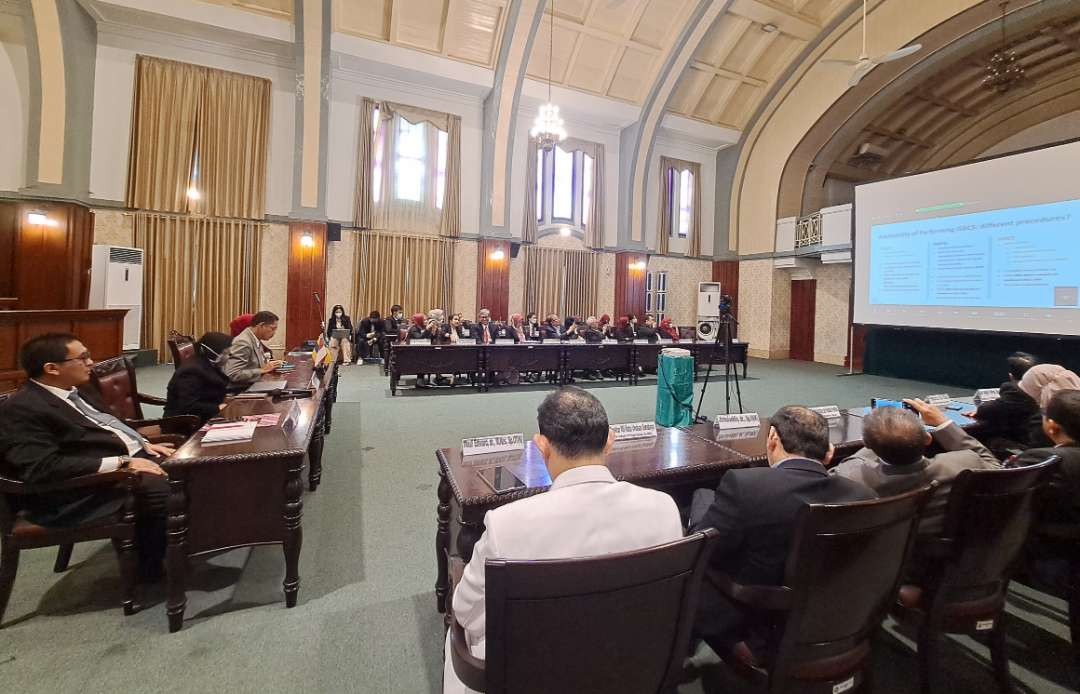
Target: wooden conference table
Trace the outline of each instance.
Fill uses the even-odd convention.
[[[463,457],[460,449],[443,448],[436,451],[439,476],[435,547],[437,563],[436,599],[438,611],[443,612],[448,586],[448,568],[451,555],[467,562],[471,556],[473,547],[484,530],[483,520],[486,512],[507,503],[546,491],[551,483],[544,461],[531,441],[523,450]],[[712,424],[696,424],[685,429],[657,427],[657,437],[617,442],[607,460],[607,465],[616,479],[667,492],[682,506],[688,504],[694,490],[700,487],[715,487],[726,470],[737,468],[767,465],[766,442],[769,429],[768,419],[763,419],[756,429],[717,430]],[[830,440],[836,449],[833,460],[840,461],[862,448],[862,419],[860,410],[851,410],[830,421]],[[525,490],[496,495],[478,476],[477,470],[505,466],[528,486]]]
[[[473,373],[481,375],[474,384],[482,391],[490,389],[488,374],[513,370],[520,372],[551,372],[557,374],[559,382],[566,383],[575,370],[614,370],[626,373],[632,386],[637,384],[639,370],[648,373],[656,373],[660,350],[666,347],[676,347],[689,350],[694,358],[696,367],[710,363],[724,365],[724,347],[713,342],[656,342],[586,343],[582,341],[549,341],[480,345],[476,343],[435,345],[423,343],[391,343],[387,363],[392,395],[396,395],[401,377],[407,375]],[[732,342],[729,358],[731,364],[742,364],[743,379],[747,374],[748,342]]]
[[[295,606],[300,582],[298,568],[302,539],[302,474],[306,455],[309,464],[308,485],[313,492],[321,481],[323,440],[330,430],[332,406],[336,398],[337,370],[333,363],[321,375],[315,371],[310,356],[286,357],[297,369],[286,374],[266,374],[262,380],[286,380],[288,389],[313,389],[312,397],[293,399],[232,399],[221,415],[227,419],[250,415],[279,414],[278,426],[257,427],[252,441],[202,445],[203,432],[198,432],[162,465],[169,477],[167,536],[167,611],[170,633],[180,630],[186,606],[186,577],[189,558],[247,546],[282,543],[286,568],[284,586],[287,608]]]

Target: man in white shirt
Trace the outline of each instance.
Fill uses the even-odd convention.
[[[613,441],[604,407],[595,397],[580,388],[566,387],[549,394],[538,409],[538,434],[532,437],[548,468],[552,483],[550,491],[502,506],[485,514],[485,531],[474,548],[472,557],[453,593],[453,614],[465,631],[471,653],[482,659],[485,654],[485,563],[488,558],[537,560],[588,557],[636,550],[677,540],[683,536],[678,509],[672,498],[663,493],[616,481],[604,463]],[[457,679],[447,650],[444,668],[444,693],[470,691]]]
[[[139,564],[145,579],[159,577],[164,546],[164,512],[168,491],[166,473],[154,462],[173,454],[172,446],[153,444],[111,414],[91,396],[76,389],[88,381],[93,360],[82,342],[72,334],[53,333],[32,338],[20,348],[19,361],[29,379],[0,410],[0,471],[27,484],[42,484],[125,468],[141,474],[137,500]],[[54,526],[72,525],[110,516],[120,510],[124,498],[119,489],[86,490],[26,497],[23,510],[34,524]]]

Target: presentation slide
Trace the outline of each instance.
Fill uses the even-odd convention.
[[[1068,173],[1080,156],[1080,142],[857,187],[856,192],[855,323],[1068,335],[1080,335],[1080,178]]]

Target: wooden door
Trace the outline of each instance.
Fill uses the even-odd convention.
[[[790,344],[790,359],[814,361],[814,344],[816,293],[816,280],[792,280],[791,285]]]

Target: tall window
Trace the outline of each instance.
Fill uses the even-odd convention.
[[[581,151],[568,151],[557,146],[550,152],[538,152],[537,163],[536,202],[537,218],[539,225],[566,225],[585,229],[595,197],[593,189],[594,173],[594,158]]]
[[[654,315],[658,323],[666,317],[667,271],[656,271],[646,274],[645,293],[645,313]]]
[[[668,189],[671,193],[669,202],[670,206],[672,223],[670,236],[686,239],[689,235],[695,202],[693,198],[694,180],[693,174],[687,170],[669,170],[670,177]]]
[[[425,122],[413,123],[399,116],[383,121],[377,107],[374,111],[372,169],[372,197],[375,204],[383,201],[383,179],[380,174],[389,155],[391,165],[388,183],[390,197],[386,202],[397,201],[407,203],[418,203],[430,209],[442,210],[445,198],[449,137],[447,132],[440,130]],[[385,128],[389,128],[392,135],[388,138],[383,136]]]
[[[394,163],[394,192],[396,199],[420,202],[424,196],[424,188],[427,152],[426,141],[426,123],[413,124],[403,118],[398,118],[396,155]]]

